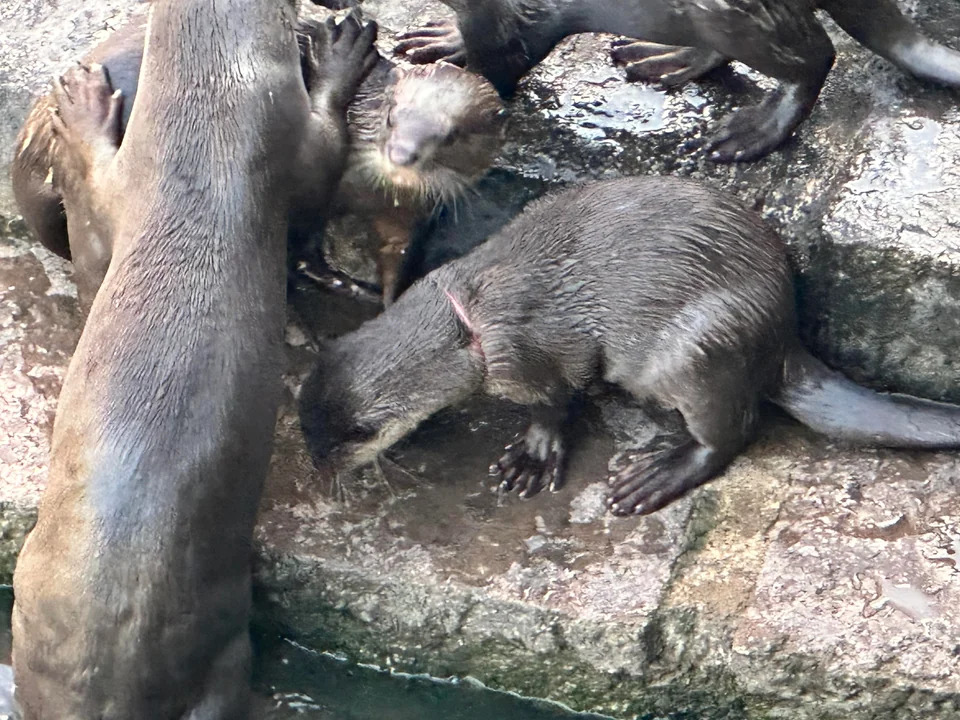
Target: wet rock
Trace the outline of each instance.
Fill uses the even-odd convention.
[[[341,333],[371,312],[304,286],[292,300],[287,397],[257,535],[257,627],[293,638],[310,649],[341,651],[352,659],[411,672],[475,677],[490,685],[620,717],[775,718],[806,720],[960,719],[960,565],[960,462],[954,454],[856,450],[836,446],[771,413],[760,439],[720,480],[651,518],[611,518],[601,506],[609,456],[652,437],[658,425],[621,397],[592,395],[579,422],[567,488],[523,502],[491,493],[485,468],[524,421],[518,409],[482,399],[440,415],[359,477],[326,484],[314,471],[299,436],[291,401],[310,361],[314,334]],[[953,354],[960,340],[957,269],[960,232],[953,209],[960,190],[957,93],[924,86],[870,55],[831,27],[840,53],[819,105],[792,142],[763,162],[733,167],[710,165],[691,145],[736,104],[756,102],[765,84],[740,66],[675,92],[625,83],[608,59],[609,37],[570,38],[521,85],[502,163],[485,181],[468,217],[444,218],[421,251],[425,268],[460,254],[508,219],[527,200],[561,183],[620,174],[680,172],[725,187],[764,213],[790,243],[798,270],[803,333],[822,357],[869,384],[960,400]],[[43,479],[55,398],[80,325],[68,267],[25,238],[4,182],[0,182],[0,567],[0,579],[9,581],[14,556],[33,517]],[[37,0],[0,7],[0,142],[9,148],[33,92],[137,5],[131,0],[96,0],[77,8]],[[428,0],[366,0],[364,8],[389,32],[448,12]],[[932,0],[918,19],[938,39],[957,43],[960,12],[947,0]]]

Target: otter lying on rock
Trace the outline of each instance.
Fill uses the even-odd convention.
[[[530,407],[533,423],[493,468],[504,490],[517,489],[523,497],[561,485],[564,457],[561,432],[570,399],[598,379],[618,384],[638,399],[653,399],[682,413],[686,431],[629,454],[611,479],[610,507],[615,514],[651,513],[719,474],[755,436],[760,401],[770,400],[813,429],[839,439],[891,447],[942,448],[960,446],[960,407],[901,395],[884,395],[861,387],[823,365],[802,348],[796,335],[792,276],[783,244],[761,218],[728,196],[691,181],[660,177],[618,179],[575,188],[533,203],[507,227],[465,257],[439,268],[416,283],[384,314],[322,348],[316,368],[303,386],[300,402],[301,425],[314,460],[338,469],[368,462],[435,412],[481,390]]]
[[[364,74],[375,63],[375,25],[364,30],[355,19],[325,26],[309,46],[316,80],[308,91],[299,75],[295,0],[156,0],[152,4],[139,89],[121,142],[122,97],[100,66],[77,66],[59,80],[52,99],[55,167],[73,242],[107,247],[113,256],[64,379],[51,440],[50,468],[35,527],[26,539],[14,573],[13,652],[17,699],[25,720],[241,720],[249,716],[251,557],[254,523],[268,466],[281,391],[287,220],[297,187],[310,186],[321,206],[332,197],[346,158],[346,108]]]
[[[759,159],[780,145],[810,113],[834,60],[834,47],[813,11],[823,9],[860,43],[919,78],[956,87],[960,86],[960,53],[926,39],[900,11],[893,0],[579,0],[441,0],[457,13],[457,23],[437,22],[401,35],[397,50],[417,63],[442,59],[463,64],[488,78],[504,96],[511,94],[522,76],[541,61],[564,36],[585,32],[608,32],[648,41],[615,48],[615,58],[628,64],[629,76],[678,83],[691,79],[732,58],[780,82],[780,88],[757,107],[742,109],[724,120],[708,143],[712,159],[725,162]]]
[[[318,205],[316,188],[300,187],[291,212],[290,241],[292,255],[297,256],[322,232],[325,218],[352,213],[369,219],[380,241],[378,265],[384,301],[388,305],[402,288],[401,267],[408,244],[417,224],[441,203],[455,203],[488,168],[502,145],[503,105],[492,86],[482,78],[448,63],[405,71],[382,57],[363,84],[349,111],[348,133],[351,147],[341,189],[330,207]],[[51,128],[52,94],[36,100],[19,134],[11,174],[14,194],[27,226],[45,247],[65,258],[73,260],[81,306],[86,313],[110,263],[111,248],[98,240],[86,245],[68,241],[67,224],[59,186],[64,181],[53,173],[58,151]],[[122,138],[136,94],[145,36],[145,22],[141,18],[121,28],[88,54],[83,62],[102,64],[112,84],[126,99],[120,125]],[[308,37],[321,25],[315,10],[301,20],[298,33],[305,83],[312,83],[307,52]]]

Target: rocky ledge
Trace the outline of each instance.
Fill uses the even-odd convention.
[[[355,660],[411,672],[477,677],[483,683],[619,717],[786,718],[793,720],[960,719],[960,455],[841,448],[770,412],[760,440],[717,481],[653,518],[615,519],[602,511],[607,456],[657,431],[648,415],[619,396],[592,395],[579,422],[569,481],[563,491],[524,502],[490,493],[485,468],[524,420],[515,408],[484,399],[439,416],[361,476],[330,489],[318,481],[302,447],[290,404],[309,362],[313,336],[356,323],[363,312],[305,286],[291,305],[287,402],[278,424],[277,447],[257,535],[257,627],[315,649],[338,651]],[[456,254],[548,186],[592,177],[665,172],[693,175],[733,191],[766,215],[790,243],[796,261],[804,336],[825,360],[872,386],[960,401],[953,355],[960,342],[960,230],[953,207],[960,192],[960,113],[957,93],[923,86],[858,47],[829,24],[840,54],[817,109],[792,143],[763,162],[737,167],[713,166],[689,146],[733,105],[755,101],[763,85],[741,66],[673,93],[625,83],[607,58],[608,37],[569,39],[522,84],[501,165],[484,184],[472,230],[440,228],[427,257]],[[0,577],[8,581],[43,483],[49,434],[60,382],[80,328],[69,268],[26,238],[3,180],[0,190]],[[0,8],[5,35],[0,41],[0,146],[10,147],[31,97],[49,77],[137,8],[133,0],[99,0],[76,7],[34,0]],[[420,0],[368,0],[363,7],[389,31],[447,12]],[[957,44],[960,11],[948,0],[931,0],[914,16],[934,37]]]

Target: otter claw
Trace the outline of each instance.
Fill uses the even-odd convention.
[[[562,486],[564,453],[562,441],[559,435],[537,425],[533,425],[526,433],[519,436],[504,448],[504,453],[499,461],[490,466],[490,475],[500,480],[497,489],[501,494],[516,490],[520,499],[527,499],[537,494],[545,487],[554,493]]]
[[[611,472],[606,480],[612,489],[604,502],[614,515],[646,515],[661,509],[703,482],[692,470],[691,459],[695,457],[697,443],[691,439],[674,436],[658,437],[644,449],[622,453],[611,461]]]
[[[613,43],[611,54],[614,63],[624,66],[628,81],[653,82],[668,87],[677,86],[700,77],[726,62],[724,57],[713,51],[689,47],[663,45],[644,41],[618,40]]]
[[[463,66],[466,61],[466,53],[461,35],[455,23],[448,21],[432,21],[418,28],[400,33],[396,37],[397,43],[394,49],[395,54],[404,55],[414,64],[425,64],[442,60],[452,64]]]
[[[85,146],[115,151],[120,141],[120,126],[123,97],[121,92],[113,88],[105,68],[96,64],[88,66],[79,64],[54,80],[53,94],[55,105],[51,112],[53,131],[69,145],[77,147]]]

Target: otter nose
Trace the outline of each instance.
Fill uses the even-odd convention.
[[[416,143],[406,140],[392,141],[387,145],[387,155],[389,160],[394,164],[400,166],[410,166],[415,164],[419,158],[419,149]]]

